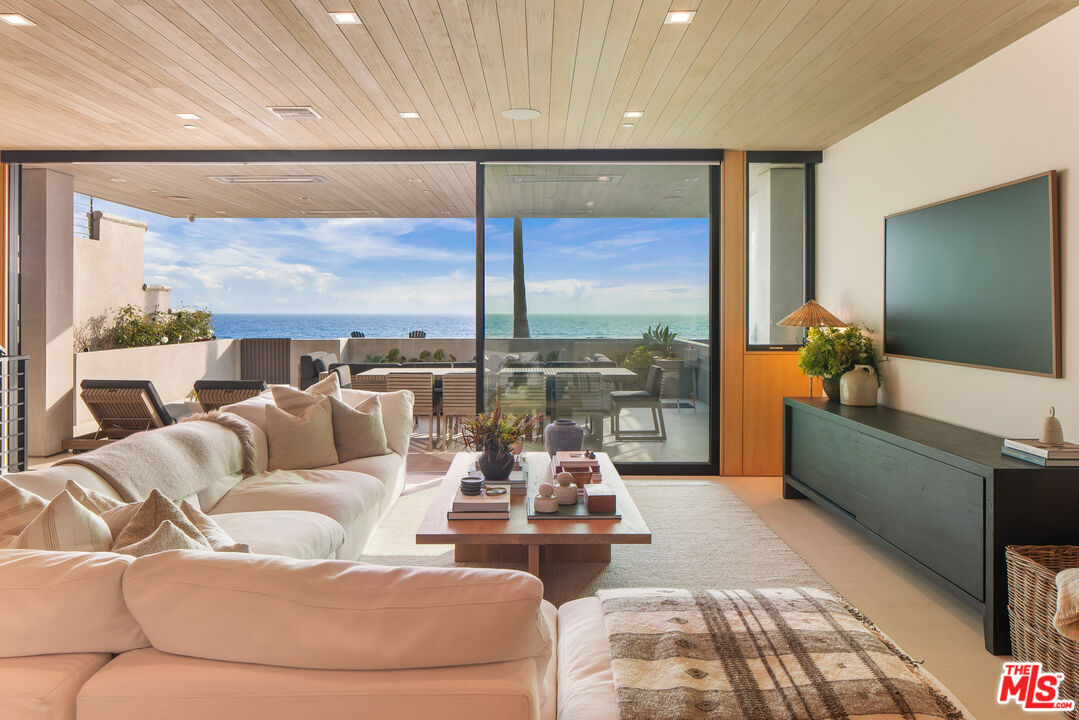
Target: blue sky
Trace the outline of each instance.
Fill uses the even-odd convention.
[[[94,209],[146,222],[145,282],[172,286],[172,306],[205,307],[217,313],[427,313],[466,314],[474,312],[475,233],[473,220],[353,218],[313,219],[174,219],[94,198]],[[672,314],[707,314],[707,219],[567,219],[524,219],[523,230],[529,313]],[[487,312],[512,312],[511,253],[511,220],[494,219],[487,222],[486,249]]]

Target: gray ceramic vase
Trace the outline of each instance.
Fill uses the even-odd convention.
[[[561,451],[579,451],[583,449],[584,429],[576,424],[572,419],[557,419],[545,427],[544,434],[544,439],[547,452],[552,456]]]

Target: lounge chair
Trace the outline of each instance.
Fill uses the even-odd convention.
[[[92,450],[140,431],[172,425],[176,421],[166,408],[152,383],[147,380],[114,380],[86,379],[81,382],[81,398],[98,424],[98,431],[63,441],[62,446],[64,450],[81,451]]]
[[[426,331],[420,330],[413,330],[408,333],[408,338],[414,338],[412,339],[421,338],[426,338]]]
[[[216,410],[223,406],[241,401],[258,395],[267,389],[266,383],[261,380],[199,380],[194,383],[195,395],[204,412]]]

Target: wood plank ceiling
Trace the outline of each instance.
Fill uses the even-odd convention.
[[[0,11],[23,14],[35,26],[0,25],[0,147],[8,149],[631,148],[704,147],[795,149],[823,149],[1078,4],[1075,0],[405,0],[0,0]],[[282,120],[266,110],[269,105],[313,106],[322,119]],[[500,113],[510,107],[532,107],[542,114],[532,121],[508,120]],[[697,12],[690,24],[664,24],[670,10]],[[337,26],[328,13],[352,10],[362,23]],[[189,123],[175,114],[192,112],[201,119]],[[626,121],[626,111],[643,111],[642,117]]]

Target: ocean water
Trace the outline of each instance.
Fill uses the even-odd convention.
[[[425,330],[429,338],[475,338],[475,316],[469,315],[402,314],[215,314],[212,321],[216,336],[220,338],[261,338],[284,337],[308,339],[326,339],[348,337],[352,331],[360,331],[370,338],[405,338],[411,330]],[[702,315],[529,315],[530,335],[534,338],[638,338],[646,328],[657,324],[666,325],[682,339],[708,340],[708,317]],[[492,338],[512,338],[512,314],[493,314],[486,316],[486,336]]]

